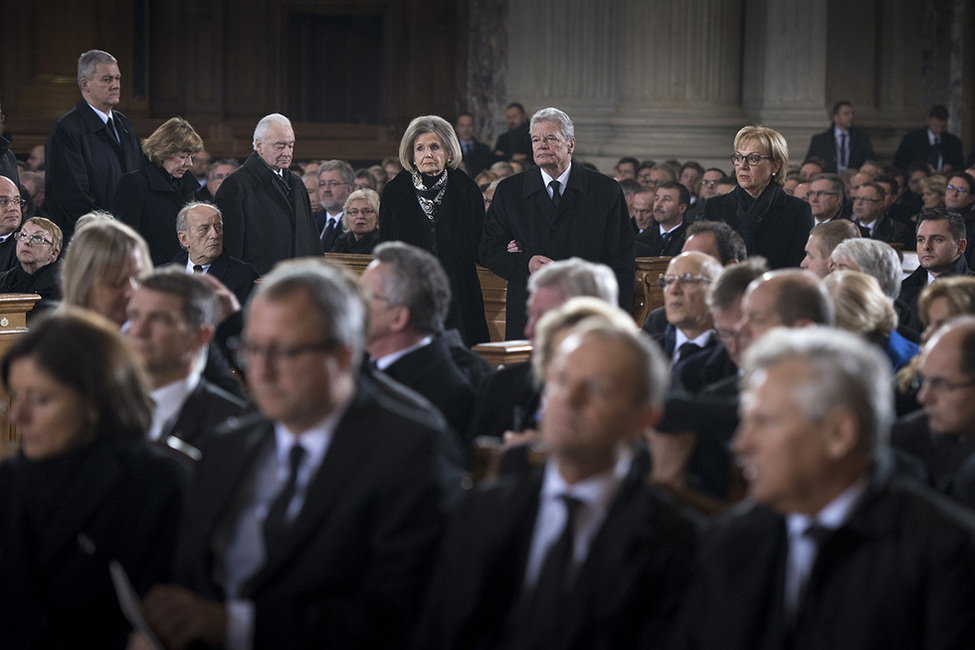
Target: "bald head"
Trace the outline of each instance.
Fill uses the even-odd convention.
[[[834,325],[834,314],[830,297],[817,276],[810,272],[796,269],[783,269],[764,274],[750,284],[742,299],[743,315],[738,327],[742,345],[745,349],[774,327],[798,328],[813,325]]]
[[[917,400],[923,405],[931,432],[937,435],[951,434],[965,436],[975,436],[975,317],[967,316],[951,320],[930,339],[922,350],[920,370],[924,380]]]
[[[678,328],[690,339],[696,338],[712,327],[712,318],[707,306],[706,298],[709,286],[720,274],[723,269],[719,261],[704,253],[694,251],[680,254],[669,263],[664,279],[664,304],[668,322]]]
[[[7,199],[6,204],[0,211],[0,236],[5,236],[11,234],[20,227],[23,216],[20,204],[21,196],[17,185],[11,180],[4,176],[0,176],[0,197]]]

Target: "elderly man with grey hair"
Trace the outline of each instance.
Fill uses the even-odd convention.
[[[479,391],[472,426],[472,438],[483,435],[500,437],[507,431],[517,432],[535,428],[540,408],[541,388],[533,377],[531,361],[502,367]],[[615,276],[609,267],[573,257],[546,265],[530,278],[528,286],[530,293],[527,303],[527,333],[533,340],[539,320],[547,313],[560,307],[573,297],[588,296],[600,299],[610,304],[617,304],[619,291]]]
[[[704,534],[698,573],[687,596],[681,647],[739,649],[791,647],[795,648],[894,649],[969,647],[975,636],[975,519],[912,479],[899,475],[884,448],[893,414],[888,362],[882,352],[851,334],[825,328],[772,331],[746,353],[741,425],[732,441],[749,483],[749,499]]]
[[[47,140],[45,183],[46,208],[51,218],[62,229],[66,245],[72,236],[77,219],[88,212],[111,209],[119,179],[123,173],[139,170],[141,148],[132,123],[115,108],[120,101],[121,75],[117,61],[110,53],[100,50],[91,50],[80,55],[77,68],[77,80],[82,96],[74,108],[59,119]]]
[[[632,305],[635,265],[633,232],[625,199],[616,181],[572,161],[575,142],[573,122],[565,112],[555,108],[545,108],[535,113],[531,120],[531,140],[536,167],[505,179],[499,184],[485,220],[480,248],[480,262],[507,281],[506,339],[522,339],[525,334],[526,319],[521,307],[528,297],[527,284],[530,276],[554,261],[574,256],[608,265],[617,277],[620,306],[628,310]]]
[[[323,255],[312,212],[307,190],[299,177],[289,171],[295,147],[295,135],[288,117],[275,113],[263,117],[256,126],[253,137],[254,152],[238,170],[225,179],[216,194],[215,201],[223,215],[225,230],[224,245],[230,255],[250,264],[264,275],[279,261],[297,257]]]

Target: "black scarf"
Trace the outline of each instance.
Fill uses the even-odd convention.
[[[445,195],[448,174],[446,169],[438,176],[432,176],[422,175],[415,171],[411,172],[415,192],[422,210],[431,221],[436,221],[440,206]]]
[[[784,190],[772,179],[760,195],[756,198],[751,197],[742,187],[736,188],[737,200],[737,215],[738,231],[744,240],[748,251],[755,251],[758,247],[755,237],[772,204],[777,201]]]

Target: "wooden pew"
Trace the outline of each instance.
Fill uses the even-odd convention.
[[[637,324],[642,327],[647,317],[651,311],[664,305],[663,292],[658,283],[659,277],[665,273],[671,257],[645,257],[636,259],[636,275],[634,287],[634,297],[632,314]]]
[[[40,296],[35,294],[0,294],[0,355],[4,354],[19,335],[27,331],[26,322],[26,314],[33,309],[36,302],[40,300]],[[18,449],[18,437],[14,428],[10,423],[7,416],[11,405],[8,395],[0,386],[0,400],[4,407],[0,412],[0,459],[15,455]]]

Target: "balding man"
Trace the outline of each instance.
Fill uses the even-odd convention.
[[[253,152],[243,166],[225,180],[216,194],[215,201],[222,211],[225,227],[225,246],[229,254],[250,264],[261,274],[266,274],[278,261],[303,256],[321,256],[322,249],[311,211],[307,190],[299,178],[289,171],[295,144],[295,136],[290,121],[283,115],[275,113],[261,118],[253,134]]]
[[[920,369],[923,377],[918,397],[923,409],[904,417],[896,424],[892,433],[892,445],[917,458],[926,466],[929,483],[937,490],[960,501],[970,508],[975,509],[975,317],[961,317],[950,321],[927,342],[922,350]]]
[[[687,252],[679,255],[670,262],[660,283],[664,296],[664,305],[668,324],[663,333],[656,338],[673,366],[697,354],[705,353],[719,343],[713,335],[711,315],[707,307],[706,298],[710,283],[720,275],[723,266],[711,256],[698,252]]]
[[[13,235],[20,227],[23,220],[23,212],[25,203],[16,184],[6,176],[0,176],[0,274],[12,268],[18,263],[16,255],[16,240]]]
[[[801,269],[809,271],[822,278],[830,273],[832,264],[831,255],[836,246],[845,240],[860,237],[862,233],[854,223],[845,219],[837,219],[816,225],[810,232],[804,251],[805,256],[800,264]]]
[[[73,233],[75,223],[82,215],[99,210],[109,210],[112,206],[118,181],[122,174],[140,168],[141,148],[132,123],[114,108],[120,101],[121,75],[115,56],[101,50],[89,50],[78,59],[77,78],[82,97],[71,111],[60,118],[48,138],[46,149],[46,207],[51,217],[62,229],[66,244]]]
[[[900,649],[969,647],[975,636],[975,520],[910,478],[898,476],[888,455],[881,453],[888,434],[893,407],[889,381],[890,366],[882,352],[851,333],[823,328],[772,331],[746,354],[742,422],[732,443],[749,481],[749,500],[704,534],[698,572],[687,599],[682,643],[674,647],[723,649],[788,648]]]

